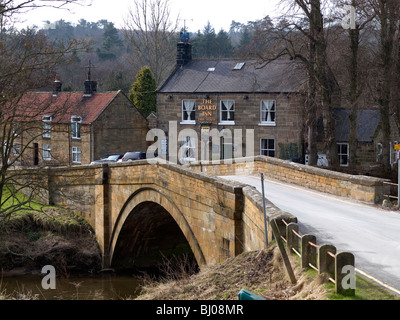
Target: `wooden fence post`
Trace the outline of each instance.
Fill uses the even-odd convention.
[[[331,254],[336,255],[336,249],[337,248],[332,245],[326,244],[319,246],[318,253],[318,264],[319,274],[326,273],[330,273],[328,274],[334,275],[335,271],[335,257],[332,257],[328,252],[333,253]]]
[[[316,244],[316,237],[312,235],[303,235],[301,239],[301,252],[302,268],[310,268],[309,263],[310,263],[315,266],[316,266],[316,248],[309,244],[309,242]]]
[[[335,293],[342,294],[348,296],[354,296],[356,287],[355,278],[355,259],[353,254],[348,252],[341,252],[336,255],[335,262]]]
[[[290,254],[293,248],[294,249],[297,251],[299,251],[299,238],[292,232],[294,231],[298,233],[299,231],[299,226],[295,223],[291,223],[287,225],[286,229],[287,249],[287,250]]]

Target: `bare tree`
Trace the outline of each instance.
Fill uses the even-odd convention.
[[[390,121],[392,106],[392,101],[391,101],[393,89],[392,84],[392,80],[400,75],[394,75],[394,71],[396,70],[395,49],[397,47],[396,42],[398,39],[400,12],[400,5],[398,1],[394,0],[375,0],[372,4],[377,17],[380,23],[380,37],[381,53],[382,73],[378,90],[379,94],[379,104],[381,108],[383,136],[383,167],[386,172],[390,171],[390,154],[389,143],[391,139],[391,130]]]
[[[269,56],[262,59],[270,61],[284,57],[300,60],[308,71],[308,88],[306,114],[306,123],[308,134],[308,143],[309,165],[317,165],[317,125],[318,113],[321,112],[323,121],[323,133],[325,148],[330,167],[337,167],[339,163],[335,133],[335,123],[333,117],[333,94],[337,87],[327,59],[327,44],[326,19],[324,19],[324,12],[329,8],[323,8],[320,0],[283,0],[282,3],[288,5],[288,9],[281,21],[277,26],[275,32],[275,41],[272,41],[274,49]]]
[[[171,68],[175,63],[175,42],[177,35],[179,20],[177,16],[174,20],[171,16],[170,5],[170,0],[134,0],[133,8],[130,8],[127,18],[125,20],[125,25],[124,34],[130,45],[136,50],[137,54],[133,58],[139,60],[142,67],[146,65],[150,67],[158,83],[160,83],[169,73]]]
[[[31,150],[31,142],[43,133],[41,117],[49,112],[49,108],[51,104],[51,97],[46,101],[37,101],[33,91],[37,90],[54,81],[56,70],[59,65],[68,63],[73,56],[74,51],[87,49],[84,42],[72,40],[66,43],[58,42],[49,42],[44,34],[30,29],[19,31],[12,29],[3,29],[0,38],[0,106],[0,193],[0,218],[5,218],[18,211],[28,209],[31,201],[44,187],[41,180],[31,175],[25,175],[23,171],[13,171],[15,165],[23,159],[26,153]],[[13,1],[2,1],[1,17],[5,19],[11,19],[18,15],[19,10],[36,8],[46,1]],[[55,115],[65,111],[66,105],[60,105],[50,111]],[[24,144],[16,148],[16,143],[22,134],[24,134]],[[53,1],[60,6],[74,1]],[[17,198],[17,193],[23,190],[27,197]]]
[[[373,22],[375,15],[371,8],[365,0],[339,0],[337,3],[337,11],[333,16],[333,20],[337,21],[335,30],[338,34],[337,41],[331,44],[328,55],[338,57],[334,72],[342,86],[342,100],[344,104],[349,106],[350,111],[349,116],[350,127],[349,142],[349,169],[355,172],[358,161],[358,156],[357,152],[358,144],[358,132],[357,120],[362,98],[363,100],[372,95],[366,90],[369,73],[369,69],[360,67],[363,65],[371,65],[373,61],[364,53],[367,51],[371,52],[368,40],[371,36],[370,29],[373,29]],[[336,51],[331,47],[337,47]]]

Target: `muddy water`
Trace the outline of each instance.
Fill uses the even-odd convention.
[[[128,275],[107,274],[99,276],[72,276],[67,279],[57,278],[56,283],[56,289],[44,290],[42,286],[43,277],[39,275],[20,276],[12,277],[3,277],[0,281],[0,297],[5,290],[7,296],[11,295],[17,299],[22,299],[34,296],[39,300],[122,300],[136,297],[140,291],[140,281],[135,277]]]

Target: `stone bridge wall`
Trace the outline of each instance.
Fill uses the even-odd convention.
[[[354,176],[296,164],[272,158],[256,157],[253,161],[224,164],[198,163],[188,167],[169,164],[150,165],[145,161],[110,165],[84,166],[61,168],[47,168],[40,170],[24,170],[20,179],[29,184],[29,176],[33,179],[34,184],[42,185],[41,200],[56,205],[67,207],[82,215],[92,226],[104,255],[104,264],[108,265],[111,261],[114,249],[119,233],[125,220],[138,204],[151,201],[158,204],[170,213],[186,237],[200,265],[217,263],[245,251],[260,250],[266,247],[262,198],[260,192],[252,187],[218,178],[223,175],[258,175],[263,172],[266,177],[358,200],[376,203],[383,199],[383,184],[385,180],[361,176]],[[268,201],[266,202],[267,220],[282,216],[287,222],[296,222],[296,217],[281,211]],[[268,241],[272,240],[271,229],[268,224]]]
[[[388,186],[383,185],[388,180],[365,176],[351,175],[315,167],[308,166],[268,157],[260,156],[253,158],[246,158],[240,159],[232,164],[224,164],[224,160],[219,163],[204,162],[191,164],[190,167],[195,170],[217,176],[230,175],[259,175],[264,172],[265,177],[309,188],[315,190],[360,201],[377,204],[382,202],[387,191]]]
[[[185,235],[200,265],[217,263],[245,251],[259,250],[265,248],[264,220],[261,195],[255,188],[222,179],[184,167],[170,164],[150,165],[145,161],[104,166],[100,165],[47,169],[43,171],[42,179],[49,185],[48,201],[52,204],[69,208],[82,215],[92,226],[104,255],[104,266],[110,263],[118,234],[124,221],[137,204],[149,201],[160,204],[171,214]],[[281,211],[268,202],[267,215],[269,219],[278,215],[295,222],[296,218]],[[268,234],[271,242],[272,235]]]

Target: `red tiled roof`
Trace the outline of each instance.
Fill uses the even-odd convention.
[[[90,96],[85,96],[82,92],[66,93],[59,93],[54,97],[52,93],[32,92],[24,95],[18,104],[19,120],[25,121],[42,120],[42,116],[46,115],[53,116],[53,123],[71,123],[71,116],[78,116],[82,118],[82,124],[88,124],[92,123],[117,95],[119,92],[96,93]]]

